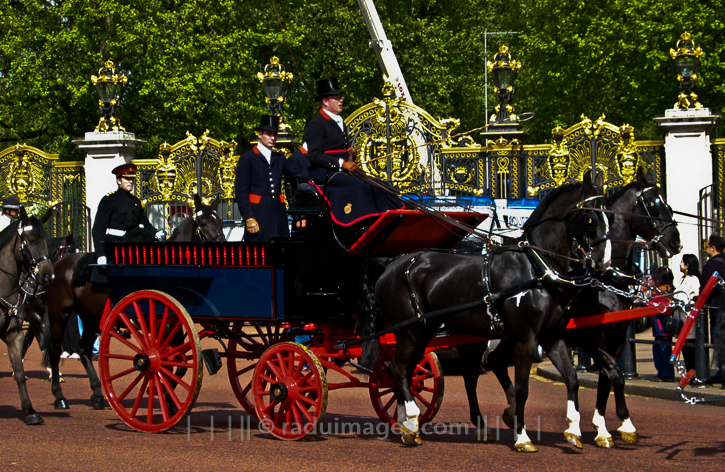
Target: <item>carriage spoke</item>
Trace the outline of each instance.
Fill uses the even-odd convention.
[[[391,406],[395,405],[397,409],[397,396],[395,395],[393,395],[390,399],[383,407],[383,411],[388,411],[391,407]]]
[[[116,330],[110,329],[110,336],[115,339],[119,341],[126,346],[138,354],[142,353],[142,349],[139,348],[139,346],[135,345],[115,331]]]
[[[159,331],[155,343],[155,347],[158,349],[159,344],[161,343],[164,332],[164,328],[168,321],[169,310],[170,310],[169,306],[165,306],[165,309],[162,318],[161,322],[159,324]]]
[[[193,361],[191,360],[187,363],[179,361],[161,361],[161,365],[171,367],[176,367],[180,368],[189,369],[193,368]]]
[[[135,340],[140,346],[145,347],[145,343],[141,335],[126,314],[120,312],[119,317],[132,336]]]
[[[247,366],[238,371],[235,371],[235,376],[238,377],[252,370],[256,367],[256,363],[255,363]]]
[[[133,361],[135,357],[135,356],[120,354],[119,354],[110,353],[106,355],[107,358],[112,359],[126,360]]]
[[[191,386],[171,371],[162,367],[160,370],[169,378],[174,382],[188,391],[192,390],[191,389]]]
[[[183,354],[189,352],[191,349],[191,341],[184,342],[185,343],[166,351],[162,353],[162,358],[167,359],[173,356]]]
[[[167,378],[163,376],[160,376],[160,379],[163,384],[167,394],[171,399],[177,408],[181,411],[182,403],[175,390],[171,384],[169,383]]]
[[[139,372],[135,379],[131,382],[127,388],[119,395],[118,396],[118,400],[119,402],[123,401],[126,397],[144,376],[143,372]]]
[[[111,381],[116,380],[129,374],[138,371],[134,368],[136,367],[132,367],[127,369],[110,376],[109,375],[109,380]],[[140,375],[143,373],[139,373]]]
[[[295,404],[291,405],[290,409],[291,409],[294,419],[295,424],[301,425],[302,423],[302,419],[300,415],[300,411],[304,414],[306,410],[302,408],[295,402]],[[311,418],[307,418],[308,421],[311,421]]]
[[[142,336],[145,341],[145,345],[148,345],[151,340],[149,336],[148,330],[144,316],[140,307],[135,300],[133,304],[135,310],[138,315],[137,317],[138,323],[140,327]],[[151,308],[154,304],[153,301],[149,301],[149,305]]]
[[[154,349],[157,344],[156,321],[156,303],[150,303],[149,310],[149,342]]]
[[[305,407],[305,406],[300,404],[299,401],[296,401],[295,404],[300,412],[302,413],[307,421],[311,423],[314,422],[314,416],[310,413],[309,408]],[[298,423],[302,423],[301,422],[298,417]]]
[[[411,391],[411,392],[415,398],[417,398],[427,409],[430,405],[430,402],[417,392],[413,391]]]
[[[153,424],[153,416],[154,408],[153,404],[155,395],[155,386],[156,382],[152,375],[149,379],[148,397],[147,412],[146,416],[147,418],[147,424],[149,425]]]
[[[163,421],[168,421],[169,417],[168,410],[166,403],[162,385],[160,381],[160,374],[157,373],[155,377],[156,394],[159,401],[159,408],[162,415]]]
[[[157,349],[162,352],[167,350],[169,345],[174,339],[182,327],[181,321],[177,317],[175,326],[167,336],[165,342]]]
[[[135,417],[148,385],[149,380],[147,376],[144,375],[144,380],[138,393],[132,409],[130,413],[132,417]]]

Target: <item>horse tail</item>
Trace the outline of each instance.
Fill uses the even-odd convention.
[[[715,329],[714,345],[713,356],[714,360],[719,372],[725,371],[725,306],[719,308],[715,321],[716,322]]]
[[[369,259],[363,264],[360,281],[361,288],[358,302],[359,308],[357,324],[357,329],[361,337],[369,336],[378,331],[381,318],[381,312],[375,292],[376,283],[381,276],[392,259],[387,257],[379,257]],[[360,365],[367,369],[372,369],[378,360],[380,352],[379,339],[373,339],[362,344],[362,356],[360,360]]]

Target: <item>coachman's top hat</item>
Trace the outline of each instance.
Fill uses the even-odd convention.
[[[319,101],[323,98],[327,96],[338,95],[344,95],[344,92],[341,91],[336,77],[331,77],[317,81],[318,94],[315,101]]]
[[[260,125],[254,129],[257,131],[264,131],[262,130],[270,131],[279,132],[279,117],[272,115],[262,115],[260,119]]]
[[[135,178],[136,174],[136,168],[135,164],[131,163],[126,163],[115,167],[112,171],[112,173],[119,177],[131,178]]]
[[[2,207],[5,209],[15,209],[19,210],[20,208],[20,203],[19,199],[15,196],[8,196],[3,199],[3,202]]]

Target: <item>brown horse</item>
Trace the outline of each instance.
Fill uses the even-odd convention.
[[[51,390],[55,398],[54,405],[56,409],[68,409],[69,407],[61,389],[58,367],[62,349],[61,344],[68,318],[73,311],[77,313],[85,328],[80,341],[80,359],[89,378],[92,391],[91,406],[95,409],[104,409],[104,404],[101,383],[92,362],[92,350],[109,297],[107,285],[83,280],[78,282],[77,266],[82,259],[89,260],[85,253],[74,253],[63,258],[54,265],[57,276],[54,282],[46,286],[49,320],[51,328],[49,348],[45,354],[45,360],[51,371]],[[223,228],[223,221],[216,212],[218,198],[213,201],[211,205],[203,205],[201,199],[195,194],[194,207],[194,214],[186,218],[168,241],[224,241]]]
[[[33,425],[43,423],[43,419],[33,408],[28,395],[22,357],[24,338],[22,327],[24,319],[19,315],[26,296],[23,287],[26,277],[34,279],[40,284],[48,284],[54,279],[54,270],[48,256],[47,239],[43,225],[38,218],[28,216],[24,208],[20,208],[20,220],[11,224],[0,233],[0,335],[8,347],[8,356],[12,365],[14,378],[17,382],[26,424]]]

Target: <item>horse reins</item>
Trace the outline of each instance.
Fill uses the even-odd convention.
[[[198,211],[193,214],[193,219],[195,226],[196,233],[201,243],[212,242],[220,241],[219,240],[224,237],[223,231],[221,230],[215,235],[213,239],[209,240],[204,234],[201,228],[197,219],[199,217],[204,215],[203,209]],[[219,219],[218,214],[212,210],[212,214],[215,220]]]

